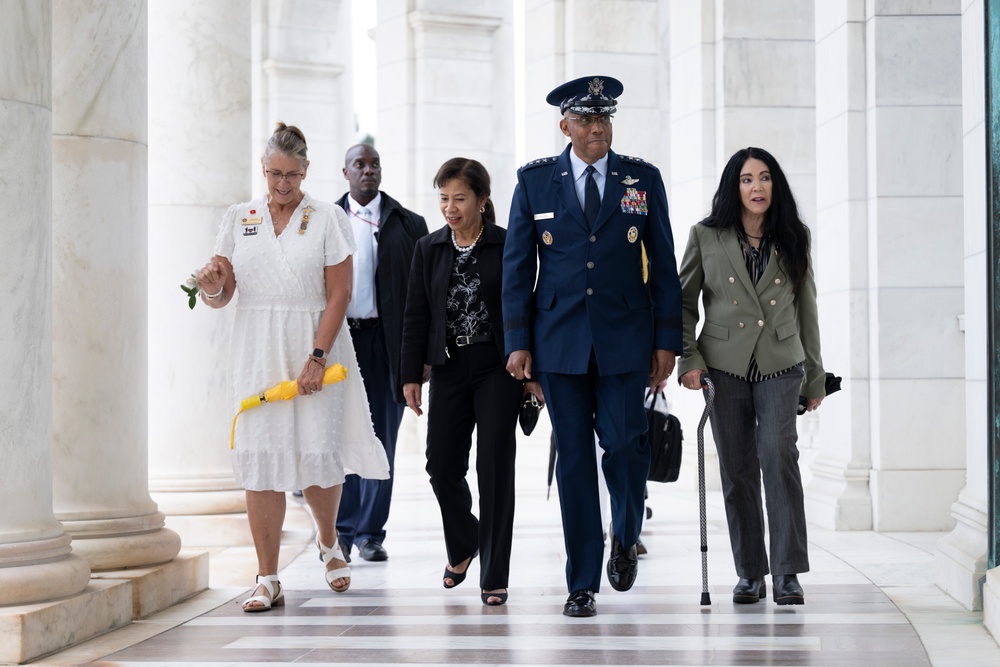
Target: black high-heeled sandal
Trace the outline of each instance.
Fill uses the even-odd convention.
[[[451,570],[446,566],[443,576],[443,584],[444,588],[449,589],[456,587],[465,580],[473,559],[478,555],[474,554],[468,558],[468,562],[464,571],[460,573]],[[450,579],[454,582],[452,585],[448,585],[445,579]]]
[[[481,592],[481,598],[484,605],[491,606],[497,606],[504,605],[507,601],[508,597],[508,593],[505,589],[503,593],[495,592],[491,593],[485,592]],[[490,601],[490,598],[499,598],[499,601]]]

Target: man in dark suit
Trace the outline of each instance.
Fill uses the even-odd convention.
[[[664,185],[658,169],[640,159],[612,153],[612,119],[623,84],[610,77],[584,77],[559,86],[548,95],[547,102],[561,109],[560,129],[572,142],[560,156],[536,160],[520,168],[510,213],[504,259],[503,302],[508,371],[519,379],[539,374],[558,443],[557,478],[567,554],[568,616],[596,615],[595,593],[599,591],[604,547],[593,440],[596,431],[603,453],[602,466],[611,499],[613,537],[606,571],[613,589],[629,590],[637,574],[636,546],[644,513],[644,489],[650,460],[642,398],[644,385],[656,386],[670,375],[682,346],[681,297]],[[649,284],[643,284],[642,245],[649,257]]]
[[[429,232],[424,218],[405,208],[380,190],[381,166],[378,152],[370,145],[360,144],[347,149],[343,173],[350,186],[349,192],[336,202],[348,213],[359,249],[353,257],[354,279],[351,302],[347,310],[347,320],[365,386],[375,432],[385,448],[390,467],[390,478],[385,480],[362,479],[352,474],[345,480],[337,524],[341,547],[349,563],[352,545],[357,544],[362,559],[382,562],[389,557],[383,545],[386,534],[384,528],[389,514],[394,471],[394,457],[398,431],[405,406],[399,374],[402,322],[410,265],[416,241]]]

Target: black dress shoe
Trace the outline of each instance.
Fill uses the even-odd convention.
[[[351,562],[351,545],[347,543],[345,539],[338,534],[338,543],[342,552],[344,556],[344,560],[347,564]],[[323,558],[322,552],[320,555],[321,562]]]
[[[733,591],[733,602],[737,604],[749,604],[756,603],[761,599],[766,598],[766,586],[764,578],[740,578],[736,586]]]
[[[637,575],[638,564],[638,558],[635,544],[626,549],[615,534],[612,538],[611,552],[607,566],[607,573],[610,584],[616,591],[628,591],[633,585]]]
[[[639,556],[648,554],[648,550],[643,543],[641,537],[637,539],[636,546],[636,552]]]
[[[773,599],[777,605],[800,605],[804,604],[804,597],[803,590],[797,579],[797,575],[793,574],[789,575],[773,575]]]
[[[571,593],[564,606],[563,614],[572,617],[591,617],[596,615],[596,604],[593,591],[587,590],[576,590]]]
[[[389,558],[387,552],[378,539],[364,539],[359,546],[359,553],[362,558],[367,561],[385,561]]]

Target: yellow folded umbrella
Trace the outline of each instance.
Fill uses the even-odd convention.
[[[298,395],[298,388],[297,381],[292,380],[282,382],[272,387],[261,394],[252,396],[242,400],[240,409],[234,418],[232,426],[230,442],[230,449],[234,448],[235,427],[238,416],[246,410],[257,407],[265,403],[290,400]],[[326,368],[323,378],[323,385],[334,384],[345,379],[347,375],[347,369],[342,365],[338,363]]]

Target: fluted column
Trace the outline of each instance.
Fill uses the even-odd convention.
[[[230,411],[226,363],[234,307],[214,311],[199,303],[192,312],[179,285],[210,258],[223,213],[229,205],[251,199],[251,136],[250,0],[153,0],[150,4],[150,25],[166,27],[151,30],[149,46],[149,304],[150,486],[161,509],[169,515],[168,524],[181,533],[186,543],[204,546],[252,543],[245,517],[245,494],[233,477],[228,446]]]
[[[53,353],[54,413],[53,417],[54,503],[56,514],[74,538],[73,548],[97,570],[113,570],[163,563],[174,558],[181,548],[178,534],[164,528],[164,516],[149,496],[147,477],[147,205],[146,3],[123,0],[62,0],[53,6]]]
[[[73,595],[86,588],[91,570],[85,560],[71,554],[70,538],[52,512],[52,371],[51,180],[52,169],[51,56],[51,3],[45,0],[31,3],[5,3],[0,32],[0,104],[0,198],[18,205],[17,224],[12,217],[0,226],[8,232],[0,250],[0,293],[4,293],[4,317],[0,318],[0,375],[8,390],[0,406],[0,467],[3,472],[0,490],[0,615],[6,613],[2,606],[36,602]],[[7,658],[10,636],[0,637],[0,660]]]

